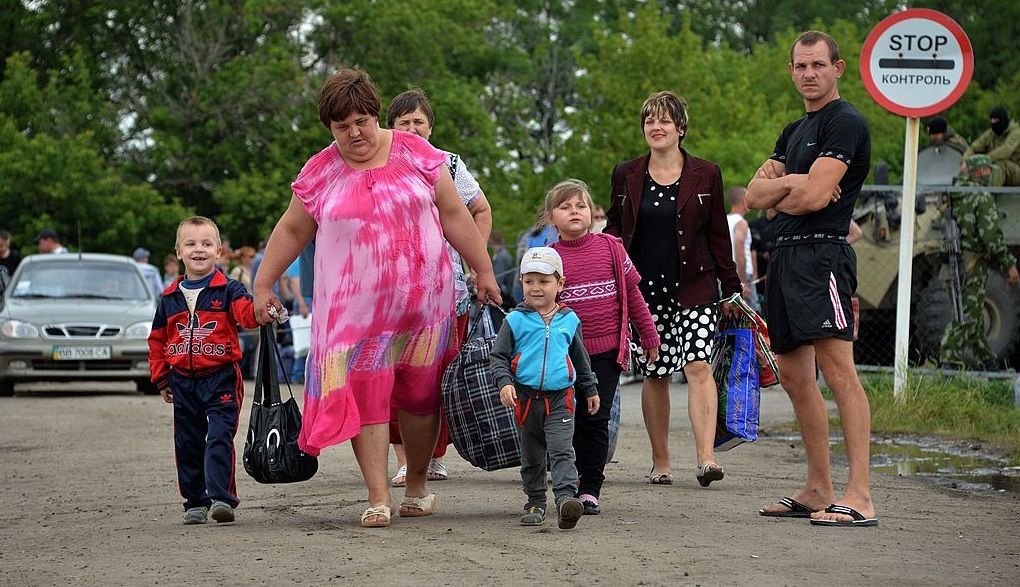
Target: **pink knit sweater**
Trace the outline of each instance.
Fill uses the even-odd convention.
[[[620,239],[611,235],[590,233],[574,240],[561,240],[551,245],[561,256],[564,268],[565,286],[558,300],[575,311],[581,321],[584,346],[590,355],[617,350],[617,362],[623,370],[628,368],[630,331],[627,322],[633,323],[639,334],[644,348],[659,347],[660,338],[646,303],[638,287],[641,278],[627,255]]]

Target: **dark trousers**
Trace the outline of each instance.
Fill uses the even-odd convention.
[[[608,426],[612,407],[619,382],[621,371],[616,361],[616,350],[590,356],[591,366],[598,380],[597,387],[600,399],[600,409],[594,414],[588,414],[583,403],[583,398],[578,398],[578,406],[573,441],[576,457],[576,466],[579,474],[578,495],[589,494],[599,498],[602,485],[605,479],[604,470],[608,449]]]
[[[183,508],[208,507],[214,501],[221,501],[235,507],[240,503],[236,495],[234,438],[238,425],[244,390],[242,378],[237,364],[231,364],[196,377],[189,377],[176,371],[170,372],[170,385],[173,392],[175,453],[180,493],[185,500]]]

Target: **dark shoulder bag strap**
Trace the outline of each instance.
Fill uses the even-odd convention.
[[[277,365],[284,365],[275,339],[274,324],[266,324],[259,327],[259,349],[257,361],[254,398],[252,402],[264,405],[278,404],[282,402],[277,371]],[[286,383],[291,397],[293,396],[288,373],[284,373]]]

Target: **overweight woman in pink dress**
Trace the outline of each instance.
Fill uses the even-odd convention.
[[[457,193],[445,163],[445,155],[414,134],[379,128],[380,98],[366,72],[345,68],[329,78],[319,94],[319,117],[336,141],[308,160],[292,186],[292,201],[272,233],[254,285],[256,314],[262,324],[272,321],[268,310],[284,307],[270,287],[313,236],[316,241],[313,319],[300,447],[315,456],[323,449],[350,439],[368,489],[369,508],[361,516],[362,527],[385,527],[391,522],[391,498],[387,473],[390,408],[396,408],[407,455],[406,489],[399,511],[401,516],[427,516],[436,508],[436,496],[426,491],[426,470],[438,436],[441,375],[453,352],[455,314],[452,269],[444,247],[444,236],[476,272],[479,301],[502,301],[485,247]]]

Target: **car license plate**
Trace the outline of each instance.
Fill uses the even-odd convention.
[[[53,349],[53,359],[58,361],[63,360],[105,360],[111,358],[111,347],[107,346],[55,346]]]

